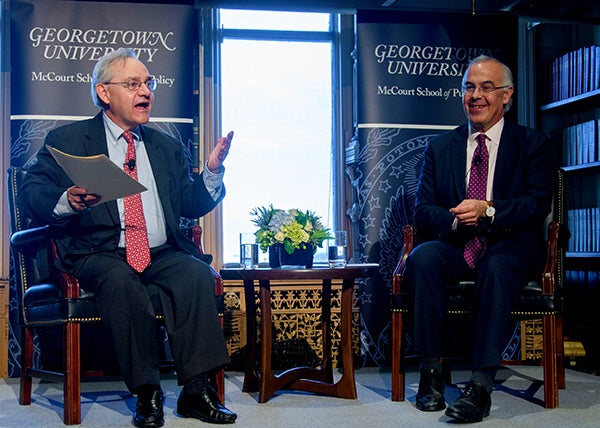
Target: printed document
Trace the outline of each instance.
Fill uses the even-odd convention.
[[[57,162],[77,186],[84,188],[90,193],[99,195],[101,198],[99,203],[106,202],[133,194],[144,192],[147,188],[131,177],[122,169],[114,163],[104,154],[91,156],[76,156],[61,151],[51,146],[47,146],[50,152]]]

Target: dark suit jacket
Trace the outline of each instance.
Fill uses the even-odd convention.
[[[59,127],[48,134],[44,145],[37,154],[37,164],[30,167],[20,191],[18,204],[26,216],[31,218],[34,224],[53,224],[60,256],[58,267],[71,272],[75,258],[96,252],[113,250],[117,247],[121,229],[116,201],[102,203],[82,213],[57,219],[53,215],[53,210],[61,194],[74,184],[46,149],[47,144],[67,153],[80,156],[104,154],[108,156],[108,152],[102,114],[98,113],[94,118]],[[189,163],[181,143],[149,127],[141,127],[142,136],[152,168],[165,218],[168,243],[198,257],[198,251],[195,245],[179,228],[180,217],[198,218],[211,211],[220,201],[214,201],[208,192],[200,175],[193,180],[189,172]],[[221,199],[225,193],[223,189]]]
[[[505,121],[498,152],[493,185],[493,201],[496,211],[493,223],[485,228],[490,240],[512,239],[527,253],[541,254],[541,248],[544,219],[550,213],[556,167],[554,151],[548,139],[541,133],[529,128]],[[449,209],[459,204],[466,196],[465,176],[466,166],[466,147],[469,127],[465,124],[432,140],[425,149],[424,160],[416,195],[415,220],[418,233],[430,239],[439,238],[459,246],[464,244],[472,235],[473,228],[460,229],[452,233],[451,228],[454,218]]]

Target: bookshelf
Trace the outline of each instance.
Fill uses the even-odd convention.
[[[558,162],[565,172],[566,182],[566,219],[571,235],[565,252],[564,315],[564,338],[582,342],[586,352],[586,357],[582,369],[597,372],[600,368],[600,345],[597,340],[600,335],[600,253],[600,26],[591,23],[563,22],[537,22],[529,27],[533,62],[531,66],[535,76],[535,126],[550,136],[556,145]]]

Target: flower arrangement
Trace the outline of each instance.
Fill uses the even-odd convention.
[[[267,249],[277,243],[282,244],[288,254],[292,254],[296,250],[302,249],[305,250],[309,244],[313,244],[313,251],[316,252],[316,246],[321,247],[324,240],[332,238],[328,229],[323,226],[319,217],[314,212],[295,209],[283,210],[274,208],[271,204],[269,207],[256,207],[250,213],[253,217],[252,221],[259,229],[255,234],[257,242],[264,253]]]

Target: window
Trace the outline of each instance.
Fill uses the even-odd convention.
[[[224,134],[231,130],[235,131],[232,148],[226,162],[226,178],[227,195],[222,204],[223,238],[223,262],[228,263],[239,263],[239,233],[253,232],[257,229],[251,222],[250,212],[254,207],[271,205],[284,209],[296,208],[315,211],[327,227],[334,229],[332,172],[334,154],[332,77],[333,67],[331,14],[221,10],[222,43],[221,48],[221,79],[222,129]],[[325,251],[321,248],[315,257],[315,262],[326,261]],[[267,254],[261,254],[262,262],[267,262]]]

